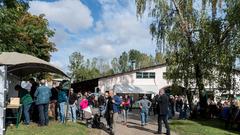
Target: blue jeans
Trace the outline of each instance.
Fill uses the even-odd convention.
[[[59,103],[59,108],[60,122],[63,123],[64,123],[65,119],[65,102],[61,102],[63,103]]]
[[[127,110],[125,109],[124,108],[122,113],[123,115],[123,122],[127,123],[128,113],[128,108]]]
[[[31,107],[32,103],[28,103],[30,104],[23,105],[23,111],[25,119],[25,124],[27,124],[27,126],[30,122],[30,118],[29,111]]]
[[[76,104],[72,104],[74,105],[69,105],[69,108],[71,113],[71,117],[70,117],[73,122],[76,122],[76,113],[77,109]]]
[[[141,110],[140,114],[141,116],[141,125],[143,125],[147,124],[148,116],[148,110]]]
[[[39,124],[40,126],[47,125],[48,125],[49,120],[48,115],[48,104],[40,104],[38,105],[39,115]]]
[[[172,109],[170,107],[168,111],[167,119],[172,119],[173,115],[172,114]]]

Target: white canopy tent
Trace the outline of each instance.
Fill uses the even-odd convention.
[[[154,90],[149,89],[149,87],[144,88],[146,87],[137,86],[126,84],[116,84],[113,86],[113,90],[117,93],[122,93],[137,94],[135,93],[140,94],[156,94],[152,91]]]
[[[7,72],[15,75],[20,77],[21,76],[25,76],[33,73],[40,72],[48,72],[55,73],[68,77],[62,70],[55,66],[43,60],[27,54],[23,54],[15,52],[4,52],[0,54],[0,66],[7,66]]]
[[[59,74],[69,78],[62,70],[55,66],[43,60],[30,55],[18,53],[16,52],[2,52],[0,55],[0,135],[3,135],[5,132],[5,112],[6,106],[5,102],[6,98],[6,95],[9,91],[9,84],[14,81],[12,81],[9,77],[10,76],[16,76],[19,78],[23,77],[30,74],[41,72],[47,72]]]

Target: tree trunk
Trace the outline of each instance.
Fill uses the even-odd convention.
[[[200,113],[202,117],[205,117],[206,115],[207,104],[206,93],[205,95],[204,90],[203,77],[202,72],[200,68],[199,64],[196,64],[194,65],[195,71],[196,84],[198,89],[199,94],[200,106]]]

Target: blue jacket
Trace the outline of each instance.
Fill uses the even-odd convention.
[[[120,105],[122,102],[121,98],[119,96],[115,95],[113,98],[115,102],[113,105],[113,111],[114,113],[119,112],[120,112]]]
[[[42,104],[46,104],[49,103],[51,95],[52,95],[51,92],[50,88],[49,88],[46,86],[40,86],[40,88],[39,86],[34,94],[34,97],[36,97],[36,105]]]
[[[65,91],[61,90],[58,94],[58,103],[67,102],[67,96]]]

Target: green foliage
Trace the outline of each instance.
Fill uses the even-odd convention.
[[[128,53],[124,52],[123,52],[121,56],[119,58],[120,71],[123,72],[125,72],[129,70],[129,65],[128,67],[129,62],[129,58]]]
[[[82,81],[95,78],[114,74],[128,71],[133,69],[132,65],[131,65],[134,60],[136,64],[136,68],[141,68],[151,66],[155,64],[159,64],[164,62],[164,57],[160,54],[156,54],[156,58],[150,55],[150,56],[146,54],[140,52],[140,51],[131,49],[129,52],[123,52],[117,59],[116,57],[111,60],[111,67],[109,64],[107,60],[100,58],[87,59],[85,60],[83,55],[79,52],[74,52],[69,58],[69,66],[70,73],[69,73],[72,78],[77,81]]]
[[[162,64],[166,62],[164,57],[161,53],[157,52],[155,58],[155,63],[158,64]]]
[[[137,50],[132,49],[127,52],[123,52],[119,57],[120,58],[113,58],[111,62],[112,68],[114,73],[119,73],[128,71],[133,69],[133,63],[135,63],[135,68],[141,68],[151,66],[153,65],[162,63],[163,61],[160,60],[160,57],[163,58],[161,54],[158,55],[158,57],[154,57],[150,55],[150,56]]]
[[[166,40],[168,49],[168,51],[166,55],[167,71],[166,77],[175,84],[181,85],[188,89],[193,88],[198,88],[200,94],[203,94],[206,85],[217,84],[222,88],[227,90],[234,89],[235,86],[234,81],[234,74],[233,69],[235,65],[236,58],[239,57],[240,51],[240,39],[239,35],[240,13],[239,15],[240,7],[240,1],[236,0],[229,0],[225,1],[217,0],[204,0],[200,1],[184,0],[136,0],[137,8],[137,15],[141,17],[147,6],[148,8],[149,14],[153,19],[152,23],[150,26],[150,31],[153,37],[157,42],[159,44]]]
[[[100,72],[96,67],[96,61],[98,60],[94,59],[92,60],[92,64],[88,58],[86,62],[84,59],[84,56],[79,52],[74,52],[74,54],[73,52],[69,58],[70,66],[69,64],[70,76],[76,81],[81,81],[90,79],[95,78],[100,76]]]
[[[73,52],[69,58],[69,61],[70,63],[68,67],[69,67],[70,73],[69,73],[73,80],[78,81],[82,81],[91,79],[103,76],[110,75],[114,73],[113,69],[111,69],[109,63],[105,59],[99,58],[93,58],[92,60],[88,59],[85,60],[83,55],[79,52]]]
[[[44,15],[37,16],[33,15],[32,15],[27,11],[28,7],[27,3],[23,1],[11,0],[2,0],[0,3],[4,3],[3,4],[0,8],[0,52],[5,52],[3,51],[11,52],[15,51],[16,52],[24,53],[32,55],[38,57],[47,61],[50,61],[50,53],[56,51],[55,44],[49,41],[49,38],[53,36],[54,32],[48,28],[48,22],[44,17]]]

